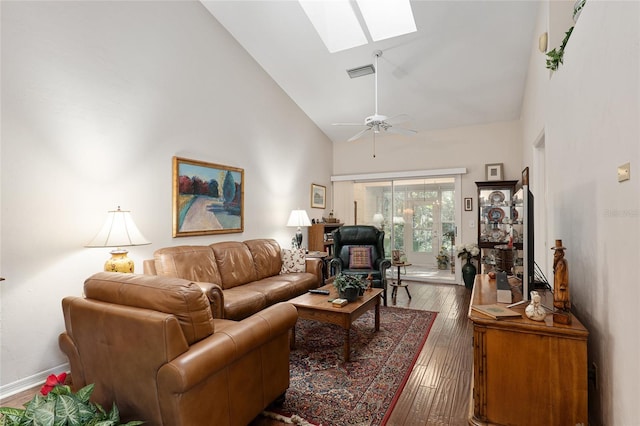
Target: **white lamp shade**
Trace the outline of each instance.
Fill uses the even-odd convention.
[[[117,211],[108,211],[108,216],[102,228],[86,247],[117,247],[145,245],[150,243],[137,228],[131,216],[129,211],[122,211],[119,206]]]
[[[287,227],[306,227],[311,226],[311,222],[305,210],[292,210],[287,223]]]
[[[374,223],[379,225],[380,224],[384,221],[384,216],[380,213],[375,213],[373,217],[373,221]]]

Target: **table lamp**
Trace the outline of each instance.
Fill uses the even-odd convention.
[[[129,211],[122,211],[119,206],[117,210],[108,212],[108,216],[102,228],[86,247],[116,247],[116,249],[111,251],[111,258],[106,261],[103,269],[108,272],[119,272],[134,273],[134,262],[127,255],[128,251],[121,247],[144,245],[150,244],[137,228],[131,216]]]
[[[380,213],[375,213],[372,220],[376,227],[382,230],[384,230],[384,216]]]
[[[307,227],[312,225],[306,211],[298,209],[299,210],[292,210],[287,223],[287,227],[297,227],[295,238],[296,240],[297,248],[301,248],[303,236],[302,235],[301,227]]]

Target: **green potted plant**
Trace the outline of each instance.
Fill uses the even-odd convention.
[[[337,291],[340,298],[343,298],[350,302],[354,302],[361,293],[362,295],[367,286],[365,279],[362,276],[341,273],[334,278],[333,284]]]
[[[439,253],[436,257],[437,261],[437,265],[439,270],[445,270],[448,268],[449,260],[449,256],[447,252],[447,250],[445,246],[441,246]]]
[[[87,385],[73,394],[69,386],[65,384],[66,372],[59,375],[50,375],[40,391],[26,404],[24,409],[9,407],[0,407],[0,426],[81,425],[122,426],[129,426],[142,425],[143,421],[132,421],[125,424],[120,423],[119,412],[114,402],[109,414],[98,404],[88,401],[94,388],[94,384]]]

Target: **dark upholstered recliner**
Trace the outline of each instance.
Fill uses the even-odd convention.
[[[390,260],[385,258],[384,247],[384,232],[373,226],[363,225],[356,225],[352,226],[343,226],[333,231],[334,251],[334,258],[329,262],[336,274],[340,273],[364,276],[372,275],[374,287],[383,289],[383,297],[384,305],[387,306],[387,288],[386,271],[391,265]]]

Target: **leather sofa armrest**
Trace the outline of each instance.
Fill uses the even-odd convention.
[[[223,319],[224,317],[224,293],[222,289],[219,285],[213,283],[203,282],[195,282],[202,290],[207,297],[210,303],[212,314],[214,318]]]
[[[157,275],[157,272],[155,266],[155,260],[153,259],[145,259],[143,262],[143,273],[146,275]]]
[[[341,258],[337,257],[333,257],[335,258],[332,258],[329,264],[329,268],[333,270],[335,275],[337,275],[341,272],[344,267],[343,263]]]
[[[73,371],[73,384],[75,391],[87,385],[82,362],[81,362],[77,347],[67,332],[64,332],[59,335],[58,342],[60,348],[67,357],[69,361],[71,371]]]
[[[381,259],[377,260],[379,261],[378,270],[379,268],[380,272],[384,274],[385,270],[390,268],[391,267],[391,263],[390,259],[388,259],[384,258],[386,259]]]
[[[163,366],[158,370],[158,388],[169,394],[179,394],[187,391],[229,365],[246,354],[262,346],[276,337],[288,332],[296,323],[298,316],[296,308],[292,304],[284,302],[269,307],[235,324],[231,325],[191,346],[188,351],[182,354]]]
[[[385,289],[386,287],[386,270],[390,268],[391,266],[391,260],[389,259],[383,258],[385,259],[378,259],[378,268],[380,272],[381,276],[381,279],[384,284]]]
[[[306,262],[306,272],[312,273],[317,277],[318,287],[322,285],[323,281],[323,259],[319,258],[307,258],[305,264]]]

